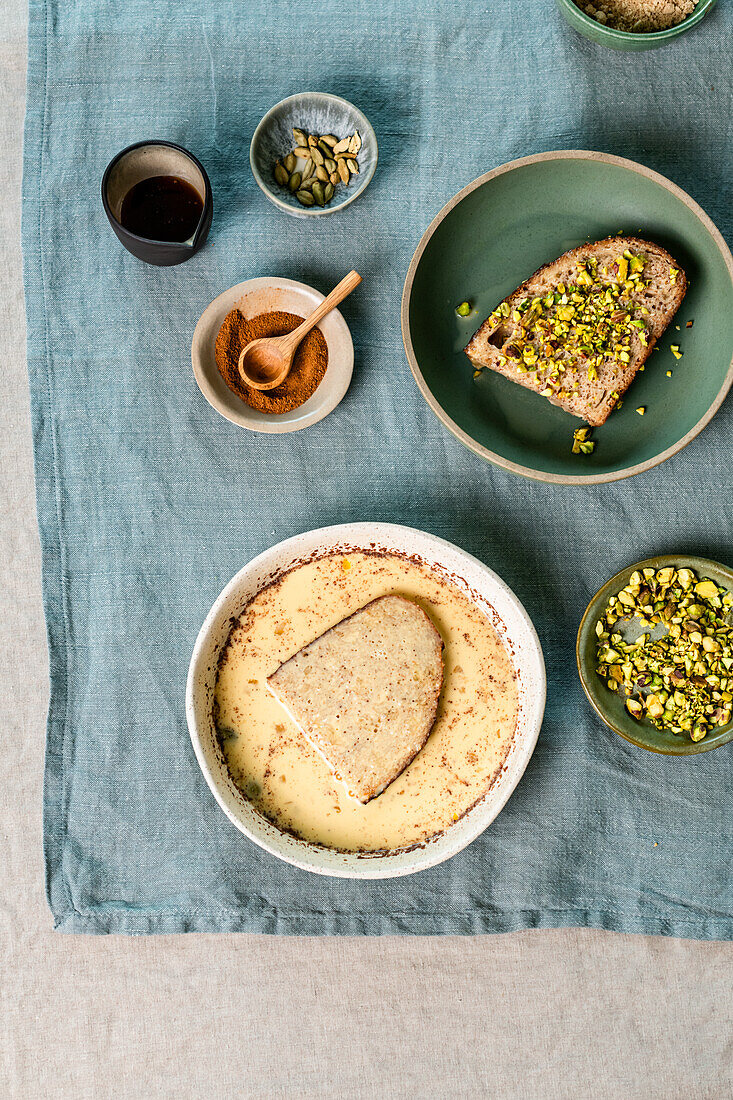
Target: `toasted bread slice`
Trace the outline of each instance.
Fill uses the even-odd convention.
[[[376,797],[403,771],[425,744],[435,720],[443,677],[442,637],[422,608],[402,597],[390,595],[375,599],[300,650],[267,679],[270,688],[310,742],[326,760],[335,775],[362,804]]]
[[[544,266],[500,304],[478,330],[465,349],[476,370],[491,369],[536,392],[594,427],[603,424],[646,360],[678,310],[687,290],[686,273],[667,251],[654,243],[631,237],[615,237],[577,247]]]

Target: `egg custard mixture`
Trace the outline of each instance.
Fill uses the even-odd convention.
[[[409,848],[448,828],[487,792],[507,755],[515,730],[518,711],[516,675],[509,656],[487,617],[469,597],[428,567],[396,554],[360,552],[336,553],[296,567],[254,597],[235,622],[221,656],[215,692],[214,712],[219,738],[232,779],[256,809],[278,827],[308,841],[338,850],[371,852]],[[386,594],[398,594],[415,602],[427,613],[444,639],[444,680],[436,719],[425,745],[404,770],[381,794],[364,804],[353,798],[268,688],[267,678],[304,646],[371,601]]]

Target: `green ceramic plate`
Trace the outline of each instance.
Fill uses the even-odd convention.
[[[508,470],[544,481],[577,484],[613,481],[649,469],[682,449],[713,417],[733,381],[733,258],[715,225],[687,194],[660,175],[632,161],[596,152],[564,151],[523,158],[491,171],[463,189],[436,217],[423,236],[408,270],[402,301],[402,331],[408,360],[424,398],[446,426],[471,449]],[[572,433],[582,422],[541,397],[488,370],[476,380],[462,349],[496,304],[542,265],[579,244],[612,235],[619,230],[652,240],[668,248],[686,270],[691,285],[679,312],[644,371],[637,376],[623,404],[594,435],[598,445],[591,456],[571,455]],[[457,317],[454,307],[468,298],[476,310],[466,319]],[[684,357],[677,362],[670,351],[670,343],[680,343]],[[643,419],[634,410],[646,405]]]
[[[622,737],[636,746],[667,755],[689,755],[704,752],[733,741],[733,722],[696,743],[685,737],[658,730],[650,722],[634,720],[627,712],[622,698],[610,691],[595,671],[596,655],[595,627],[611,595],[617,593],[626,585],[633,571],[648,568],[660,569],[670,566],[677,568],[690,567],[700,578],[709,578],[729,589],[733,589],[733,570],[724,565],[699,557],[667,555],[653,558],[631,565],[614,576],[594,595],[582,619],[578,633],[576,647],[577,664],[582,686],[588,699],[603,722]]]

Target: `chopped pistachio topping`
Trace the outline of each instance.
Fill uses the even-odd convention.
[[[455,311],[458,315],[462,317],[466,317],[470,315],[471,309],[471,305],[469,301],[463,301],[457,306]]]
[[[692,328],[694,323],[694,319],[693,321],[692,319],[687,321],[686,326],[688,328]]]
[[[643,278],[646,258],[627,250],[601,269],[595,256],[577,262],[572,281],[561,283],[537,296],[527,296],[512,307],[505,301],[489,317],[490,328],[501,333],[501,366],[508,362],[520,374],[536,374],[544,395],[564,398],[577,388],[579,371],[592,381],[598,379],[601,365],[610,364],[613,371],[621,371],[630,363],[638,344],[648,347],[647,311],[635,297],[649,285]]]
[[[683,353],[680,350],[679,345],[670,345],[670,349],[675,357],[676,359],[680,359]]]
[[[642,416],[645,415],[646,410],[646,406],[641,406],[636,409],[637,413]]]
[[[573,436],[572,453],[577,454],[581,453],[586,454],[592,454],[595,448],[595,441],[590,441],[591,428],[587,427],[575,430]]]
[[[610,689],[624,697],[626,709],[636,719],[648,718],[659,729],[700,741],[713,729],[729,724],[733,709],[733,626],[730,621],[733,594],[709,578],[699,580],[693,570],[668,568],[633,571],[625,588],[610,598],[603,615],[596,625],[598,672]],[[622,625],[635,621],[644,631],[635,641],[625,641],[621,631]],[[655,639],[661,625],[667,631]]]
[[[680,270],[673,267],[670,267],[669,276],[671,284],[676,284],[678,275]]]

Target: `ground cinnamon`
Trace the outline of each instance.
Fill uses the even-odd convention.
[[[305,336],[296,353],[291,370],[283,383],[272,391],[259,391],[251,388],[242,381],[238,368],[239,357],[243,348],[254,339],[283,335],[293,330],[303,321],[302,317],[288,312],[276,311],[260,314],[248,319],[237,308],[227,314],[218,333],[215,345],[216,364],[227,386],[249,406],[259,411],[278,414],[287,412],[300,406],[313,394],[324,377],[328,362],[328,347],[322,334],[317,327]]]

